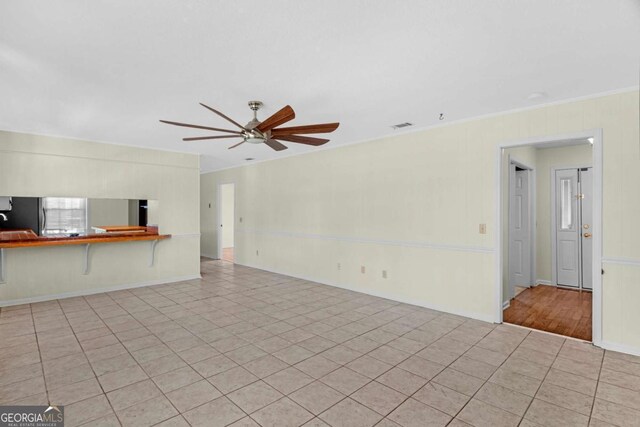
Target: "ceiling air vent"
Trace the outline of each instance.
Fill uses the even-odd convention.
[[[413,124],[409,122],[406,122],[402,123],[390,126],[394,129],[400,129],[408,127],[413,125]]]

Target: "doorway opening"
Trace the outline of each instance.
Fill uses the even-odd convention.
[[[500,321],[599,343],[601,338],[601,229],[602,179],[601,134],[598,130],[570,136],[525,141],[499,146],[499,185],[501,197],[499,208],[499,278],[500,296],[498,317]]]
[[[218,223],[219,227],[218,238],[218,258],[224,261],[235,262],[235,183],[228,184],[220,184],[218,187]]]

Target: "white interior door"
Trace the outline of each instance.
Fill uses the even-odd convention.
[[[582,196],[581,199],[581,233],[582,273],[582,287],[589,290],[593,289],[592,250],[592,226],[593,222],[592,218],[593,210],[593,193],[592,168],[585,168],[580,171],[580,188]]]
[[[509,285],[510,298],[514,298],[514,286],[529,286],[533,283],[531,279],[532,273],[531,259],[532,251],[531,206],[530,187],[529,183],[531,170],[516,170],[516,166],[511,164],[510,182],[509,213]]]
[[[578,170],[574,169],[556,170],[555,184],[556,204],[556,256],[557,284],[564,286],[580,287],[580,231],[578,205]]]

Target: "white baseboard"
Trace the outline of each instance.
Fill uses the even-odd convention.
[[[640,348],[635,347],[617,343],[607,341],[603,341],[602,341],[599,346],[607,350],[634,355],[636,356],[640,356]]]
[[[2,301],[0,301],[0,307],[4,307],[16,305],[28,304],[65,298],[91,295],[101,293],[151,286],[166,284],[197,279],[201,278],[200,274],[153,280],[141,282],[119,285],[111,287],[86,289],[82,290],[48,295]]]
[[[209,254],[201,253],[200,256],[203,257],[215,260],[220,259],[216,256],[214,256]]]
[[[541,285],[552,286],[557,286],[551,282],[546,280],[537,279],[536,282],[535,286]]]
[[[504,301],[502,305],[503,309],[504,310],[510,307],[510,300],[506,301]]]
[[[591,342],[587,341],[577,338],[558,334],[551,332],[546,331],[516,324],[505,322],[504,323],[510,326],[538,333],[544,334],[561,338],[574,341],[586,343],[591,343]],[[593,343],[592,343],[594,346],[601,347]]]
[[[368,295],[391,300],[398,302],[422,307],[451,314],[470,318],[490,323],[495,323],[492,315],[453,309],[448,307],[437,306],[426,301],[412,299],[392,293],[374,291],[367,289],[357,289],[336,283],[332,283],[322,279],[301,276],[285,271],[278,271],[243,263],[236,261],[236,264],[277,274],[280,274],[299,279],[318,283],[343,289]]]

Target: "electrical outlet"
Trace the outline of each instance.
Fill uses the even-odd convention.
[[[211,203],[210,204],[209,202],[208,207],[211,208]]]
[[[259,256],[259,250],[256,250],[256,256]]]
[[[365,272],[365,266],[361,266],[361,273],[364,274]]]
[[[241,217],[239,217],[239,222],[242,223],[243,222],[243,218]]]
[[[482,234],[486,234],[486,224],[479,224],[479,233]]]
[[[387,272],[386,270],[382,270],[382,278],[386,279],[387,277]]]
[[[341,270],[341,263],[337,263],[337,269],[340,270]]]

